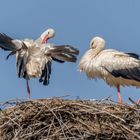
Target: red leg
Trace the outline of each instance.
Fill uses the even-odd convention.
[[[120,92],[120,85],[117,85],[118,97],[118,104],[120,104],[121,106],[122,102],[122,98]]]
[[[28,95],[29,99],[30,97],[30,88],[28,83],[28,79],[26,77],[26,83]]]

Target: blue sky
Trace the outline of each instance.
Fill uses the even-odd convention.
[[[52,73],[49,86],[44,86],[39,83],[37,79],[33,79],[29,82],[31,89],[31,98],[44,98],[56,96],[70,95],[70,98],[75,98],[78,96],[83,99],[87,99],[91,98],[100,99],[111,96],[113,100],[117,100],[117,94],[116,89],[109,87],[104,81],[100,80],[97,81],[93,80],[88,80],[85,74],[80,74],[77,70],[77,66],[81,57],[84,53],[89,47],[89,43],[92,37],[97,36],[97,35],[103,37],[106,41],[106,48],[113,48],[121,51],[130,52],[134,52],[140,54],[140,15],[139,17],[140,10],[139,6],[140,2],[139,0],[115,0],[117,1],[109,0],[104,1],[102,0],[68,0],[70,1],[62,0],[57,1],[55,0],[42,0],[38,1],[32,0],[26,0],[22,1],[16,0],[8,1],[10,0],[0,0],[0,31],[14,38],[22,39],[27,38],[31,38],[35,39],[39,37],[42,32],[48,28],[54,28],[56,31],[56,37],[48,41],[59,45],[62,44],[69,44],[74,46],[80,50],[77,63],[67,63],[63,64],[53,63]],[[3,101],[15,98],[26,98],[27,96],[25,80],[17,77],[15,58],[13,57],[8,61],[4,60],[7,53],[1,50],[0,53],[0,101]],[[121,88],[121,94],[125,102],[128,102],[128,97],[132,97],[135,100],[140,97],[140,89],[136,89],[135,87],[128,87],[124,88]]]

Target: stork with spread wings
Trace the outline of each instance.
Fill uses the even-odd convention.
[[[35,40],[28,39],[20,40],[16,39],[12,39],[12,38],[6,35],[1,33],[0,36],[0,48],[6,51],[8,51],[10,52],[7,57],[7,59],[12,55],[16,55],[16,60],[18,76],[19,78],[23,78],[27,80],[26,81],[28,95],[30,98],[30,90],[28,82],[29,79],[33,77],[35,78],[39,78],[39,82],[43,83],[43,85],[48,85],[51,73],[51,67],[52,61],[56,61],[60,63],[69,62],[76,62],[77,58],[76,56],[79,54],[79,50],[78,50],[73,47],[69,45],[62,45],[58,46],[50,43],[47,43],[48,39],[54,37],[55,33],[53,29],[48,29],[48,30],[44,32],[41,36],[41,37],[34,41]]]

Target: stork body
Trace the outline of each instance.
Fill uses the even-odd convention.
[[[90,48],[84,55],[81,59],[79,65],[80,72],[81,71],[85,72],[88,78],[93,79],[98,79],[96,78],[103,79],[109,86],[113,87],[112,86],[116,87],[116,88],[118,92],[118,101],[121,105],[122,101],[122,99],[120,93],[120,86],[124,86],[123,87],[127,86],[131,86],[140,87],[140,60],[138,55],[133,53],[126,53],[111,49],[105,49],[105,40],[99,37],[96,37],[92,39],[90,43]]]
[[[26,80],[28,96],[30,97],[30,90],[28,82],[29,79],[33,77],[34,78],[39,78],[39,82],[42,82],[44,86],[49,84],[49,82],[51,71],[51,67],[52,61],[56,61],[62,63],[66,61],[69,62],[76,62],[77,58],[76,57],[79,53],[79,51],[73,47],[69,45],[62,45],[58,46],[47,42],[48,39],[54,36],[54,32],[52,35],[50,31],[48,35],[47,32],[43,33],[39,39],[35,41],[29,39],[21,40],[13,39],[8,36],[4,34],[0,34],[0,48],[1,48],[7,51],[10,51],[9,56],[8,54],[7,59],[12,55],[16,55],[16,60],[18,76],[20,78],[25,78]],[[47,36],[51,34],[51,36]],[[44,39],[43,37],[44,35]]]

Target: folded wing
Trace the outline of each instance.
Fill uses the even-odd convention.
[[[116,53],[111,53],[111,52],[106,54],[107,57],[104,57],[105,56],[104,54],[101,64],[102,62],[101,66],[111,74],[115,77],[121,77],[127,79],[135,80],[139,82],[140,82],[140,60],[138,55],[133,53],[124,53],[120,52]]]

